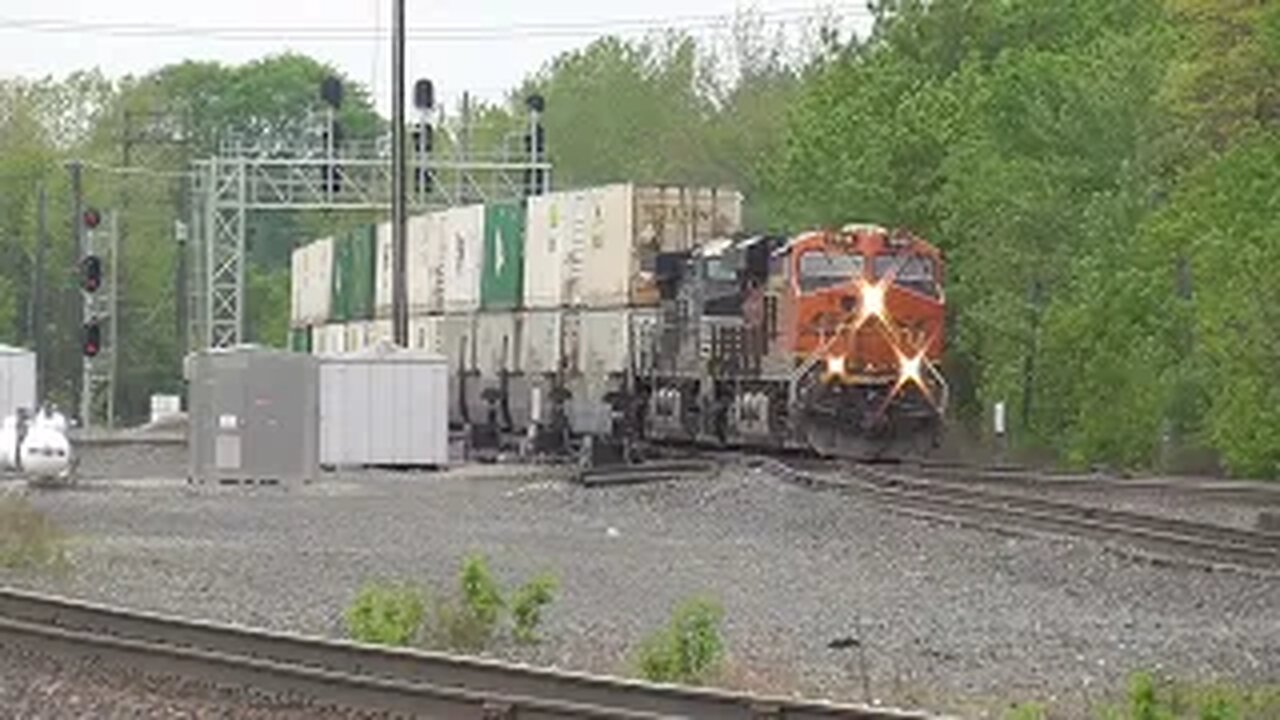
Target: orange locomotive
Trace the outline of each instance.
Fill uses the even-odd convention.
[[[944,262],[938,248],[909,233],[864,224],[836,230],[805,233],[791,239],[759,237],[712,242],[681,256],[659,258],[657,274],[663,298],[655,323],[652,346],[646,349],[628,394],[641,408],[641,426],[649,437],[752,446],[810,447],[822,453],[864,458],[919,454],[936,445],[940,436],[948,391],[939,367],[945,343]]]

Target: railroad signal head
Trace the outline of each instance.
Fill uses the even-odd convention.
[[[87,357],[95,357],[101,352],[101,329],[99,323],[95,320],[91,320],[85,323],[83,330],[83,354]]]
[[[102,281],[102,265],[101,258],[95,255],[89,255],[84,258],[82,262],[82,286],[85,291],[92,293],[97,291],[101,287]]]
[[[344,91],[341,79],[335,76],[328,76],[321,82],[321,98],[327,105],[335,110],[341,106],[343,99]]]
[[[101,215],[99,211],[93,208],[89,208],[84,211],[82,216],[82,220],[86,228],[91,230],[97,228],[101,222]]]
[[[435,103],[434,86],[431,80],[427,79],[420,79],[415,83],[413,91],[414,105],[417,109],[424,112],[432,109]]]

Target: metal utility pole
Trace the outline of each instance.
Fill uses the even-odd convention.
[[[392,214],[391,220],[393,245],[393,335],[395,344],[400,347],[408,347],[409,343],[407,286],[406,186],[405,107],[405,0],[393,0],[392,87]]]
[[[44,376],[47,365],[45,341],[45,268],[48,243],[47,194],[45,186],[42,182],[38,190],[37,241],[33,287],[33,304],[31,318],[31,328],[36,356],[37,368],[36,378],[37,386],[37,400],[42,401],[45,396]]]
[[[70,176],[71,206],[71,225],[74,234],[75,256],[78,260],[86,256],[86,235],[82,218],[84,209],[82,175],[82,164],[76,159],[68,164],[68,169]],[[82,424],[86,423],[89,416],[88,410],[90,405],[90,389],[84,381],[87,374],[87,360],[82,360],[82,369],[79,396],[80,419]],[[82,324],[87,319],[82,312],[79,319]]]

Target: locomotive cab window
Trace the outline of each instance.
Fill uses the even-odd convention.
[[[864,256],[856,254],[830,254],[819,251],[809,251],[799,257],[799,284],[802,292],[809,292],[850,283],[863,274]]]
[[[707,279],[718,282],[736,282],[737,278],[737,271],[733,266],[722,258],[711,258],[706,260],[705,265],[705,274]]]
[[[877,280],[894,271],[894,284],[933,297],[937,297],[938,291],[934,270],[934,263],[930,258],[916,255],[905,256],[887,255],[875,256],[872,267],[874,278]]]

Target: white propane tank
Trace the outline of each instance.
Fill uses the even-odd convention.
[[[19,470],[29,477],[38,479],[63,478],[69,476],[72,458],[70,444],[66,434],[68,423],[64,415],[44,409],[28,421],[24,430],[18,417],[14,416],[5,419],[0,426],[0,467]]]
[[[16,416],[9,416],[0,421],[0,470],[15,470],[18,466],[18,422]]]

